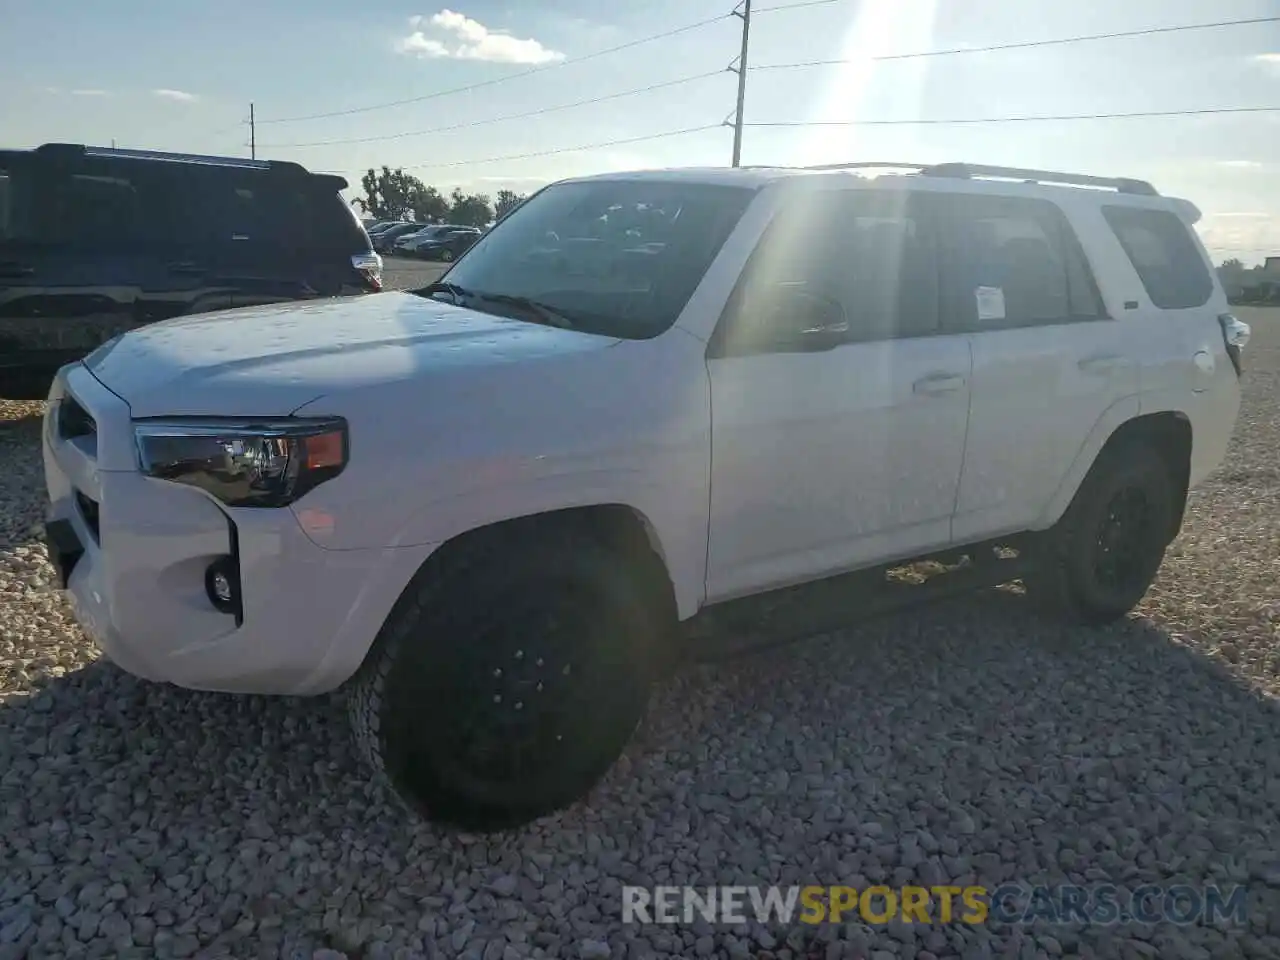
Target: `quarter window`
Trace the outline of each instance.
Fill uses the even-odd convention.
[[[1184,223],[1173,212],[1132,207],[1107,206],[1103,213],[1136,271],[1153,305],[1161,309],[1185,309],[1203,306],[1213,293],[1213,280]]]

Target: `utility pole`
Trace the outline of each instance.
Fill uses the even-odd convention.
[[[744,121],[744,109],[748,63],[749,37],[752,0],[743,0],[742,10],[735,9],[732,13],[742,19],[741,49],[736,69],[731,66],[730,69],[738,74],[737,102],[734,117],[734,134],[732,164],[735,168],[740,166],[742,138]]]
[[[256,160],[256,127],[255,120],[254,103],[250,102],[250,109],[249,120],[251,140],[250,146],[251,148],[251,158]]]

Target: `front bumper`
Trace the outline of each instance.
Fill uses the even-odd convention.
[[[196,689],[243,693],[316,694],[337,688],[356,670],[397,598],[431,547],[334,551],[319,547],[305,534],[292,509],[228,509],[200,490],[145,477],[123,456],[133,432],[127,406],[78,364],[60,372],[51,392],[43,439],[49,505],[46,527],[51,559],[70,594],[78,621],[104,652],[124,670],[144,678]],[[204,579],[211,563],[230,556],[239,575],[239,612],[223,613],[210,601]],[[60,430],[58,410],[69,394],[89,413],[96,432],[69,438]]]

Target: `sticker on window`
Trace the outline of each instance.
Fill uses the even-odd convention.
[[[1000,320],[1005,319],[1006,313],[1003,289],[999,287],[980,286],[974,289],[977,309],[978,320]]]

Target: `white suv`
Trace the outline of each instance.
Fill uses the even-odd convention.
[[[1016,543],[1021,567],[976,562],[986,583],[1018,578],[1063,615],[1098,624],[1123,616],[1144,594],[1180,526],[1187,490],[1221,461],[1238,412],[1240,353],[1250,330],[1234,318],[1193,228],[1199,211],[1138,181],[951,164],[875,176],[849,169],[702,169],[616,174],[563,181],[537,192],[424,290],[248,309],[165,322],[129,332],[58,374],[44,432],[51,550],[84,625],[114,662],[139,676],[203,690],[315,695],[347,685],[356,741],[403,799],[438,819],[480,828],[517,824],[575,801],[611,766],[640,719],[654,671],[698,632],[675,629],[759,599],[929,554],[987,556],[989,545]]]

